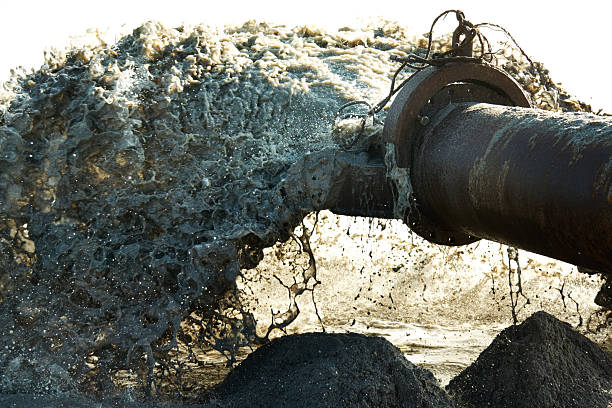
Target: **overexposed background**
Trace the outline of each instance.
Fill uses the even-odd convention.
[[[610,19],[612,4],[609,0],[564,2],[534,0],[496,1],[466,0],[420,1],[358,0],[350,1],[316,0],[297,2],[274,0],[270,1],[238,0],[227,1],[183,0],[159,1],[104,0],[97,2],[70,0],[42,1],[12,1],[4,2],[0,8],[0,83],[9,77],[11,68],[22,66],[26,68],[39,68],[43,59],[43,50],[52,47],[63,48],[70,43],[70,37],[84,34],[88,28],[98,28],[112,36],[129,32],[147,20],[157,20],[169,26],[177,26],[184,22],[189,24],[206,23],[215,25],[236,24],[252,19],[285,25],[314,24],[333,28],[355,24],[360,19],[380,16],[412,27],[415,33],[426,33],[434,17],[446,9],[461,9],[473,23],[486,21],[502,25],[509,30],[532,59],[543,62],[549,69],[554,81],[561,82],[568,91],[583,101],[592,104],[595,111],[601,108],[612,114],[612,101],[610,79],[612,56],[610,45],[612,31]],[[452,15],[441,29],[445,31],[451,30],[455,23]]]

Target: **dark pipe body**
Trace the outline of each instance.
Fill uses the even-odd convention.
[[[411,182],[419,209],[442,228],[504,243],[604,273],[612,273],[612,119],[587,114],[557,113],[533,109],[484,104],[463,103],[449,106],[442,110],[417,132],[410,166]]]
[[[391,184],[387,180],[382,151],[366,152],[347,152],[343,151],[335,154],[332,161],[333,165],[333,175],[327,195],[320,208],[328,209],[337,214],[341,215],[386,218],[394,218],[394,204]]]

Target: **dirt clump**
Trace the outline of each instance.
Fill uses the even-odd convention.
[[[381,337],[370,337],[353,333],[344,334],[307,333],[279,338],[258,349],[246,359],[213,391],[213,395],[225,406],[278,407],[432,407],[455,407],[430,372],[414,365],[403,356],[400,350]]]
[[[545,312],[541,311],[534,314],[519,325],[509,327],[501,332],[473,364],[452,380],[446,389],[460,406],[471,407],[541,407],[608,407],[612,400],[612,358],[601,350],[595,343],[573,330],[569,324],[560,321]]]

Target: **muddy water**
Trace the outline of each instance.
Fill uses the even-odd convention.
[[[300,316],[287,331],[291,333],[311,331],[354,332],[385,337],[402,351],[411,362],[429,368],[443,385],[473,362],[499,332],[512,323],[506,247],[497,243],[482,241],[463,247],[443,247],[430,244],[413,234],[403,223],[395,221],[337,216],[329,212],[321,212],[312,236],[313,250],[317,259],[317,275],[321,282],[313,294],[323,325],[319,321],[312,298],[308,295],[299,300]],[[578,273],[574,266],[520,250],[519,259],[522,270],[523,291],[526,297],[519,300],[518,317],[522,320],[539,310],[544,310],[571,324],[583,333],[588,333],[587,322],[591,317],[590,325],[595,324],[597,308],[593,300],[601,284],[599,278]],[[289,276],[296,265],[280,255],[294,251],[299,262],[299,249],[295,243],[289,242],[267,250],[265,258],[256,270],[266,284],[248,282],[251,303],[259,320],[266,323],[271,310],[286,308],[287,292],[274,277]],[[607,334],[589,335],[604,346],[610,339]],[[306,228],[312,228],[314,217],[306,218]]]
[[[476,360],[479,354],[484,350],[503,327],[488,325],[479,326],[468,324],[462,324],[455,326],[445,326],[430,324],[409,323],[396,321],[387,321],[375,319],[360,319],[354,325],[336,326],[325,326],[329,332],[352,332],[375,336],[384,337],[400,349],[407,359],[416,365],[426,368],[432,372],[443,387],[454,377]],[[308,331],[320,331],[320,327],[302,327],[301,330]]]
[[[312,232],[311,241],[316,260],[319,283],[312,296],[298,297],[299,317],[283,332],[273,331],[272,338],[287,334],[323,331],[339,333],[351,332],[384,337],[400,349],[409,361],[432,371],[442,387],[472,363],[500,331],[512,324],[506,246],[484,240],[465,247],[443,247],[430,244],[415,235],[400,221],[339,216],[327,211],[321,211],[315,226],[315,217],[311,215],[305,219],[305,227]],[[522,321],[536,311],[544,310],[571,324],[578,330],[605,347],[609,347],[611,339],[608,333],[589,333],[597,321],[597,306],[592,302],[601,284],[598,278],[579,273],[574,266],[520,250],[519,258],[522,268],[523,290],[530,303],[523,299],[519,302],[518,318]],[[256,268],[244,271],[237,284],[245,293],[243,301],[254,313],[261,333],[267,329],[272,313],[286,310],[290,303],[287,289],[281,285],[291,283],[296,270],[306,266],[306,258],[296,241],[290,240],[266,249],[264,258]],[[210,385],[220,382],[229,371],[226,355],[209,351],[200,356],[206,363],[205,367],[191,366],[190,382],[203,381]],[[137,385],[136,377],[125,372],[120,382],[128,387]],[[244,347],[236,353],[237,363],[247,357],[254,348]]]
[[[149,22],[115,45],[104,44],[51,57],[40,71],[15,79],[0,92],[1,179],[0,256],[0,342],[1,392],[124,392],[151,387],[155,375],[160,384],[177,381],[159,393],[169,395],[193,385],[199,391],[223,377],[229,363],[239,359],[262,338],[309,331],[353,331],[387,337],[414,361],[432,369],[443,383],[472,361],[501,327],[510,325],[509,292],[517,289],[508,278],[506,247],[486,241],[459,248],[436,247],[413,235],[402,222],[336,216],[326,212],[300,220],[323,201],[333,163],[324,159],[346,143],[331,131],[335,112],[344,102],[367,98],[376,101],[386,94],[393,69],[388,60],[390,50],[401,55],[417,48],[416,40],[398,25],[386,22],[378,26],[327,33],[310,26],[293,29],[252,23],[218,32],[203,27],[171,29]],[[600,283],[597,278],[577,273],[575,268],[551,260],[521,253],[524,297],[519,298],[519,320],[543,309],[583,329],[595,309],[592,300]],[[504,66],[530,88],[538,107],[560,109],[560,92],[515,59]],[[369,141],[353,145],[367,150]]]
[[[398,347],[403,352],[407,359],[415,364],[428,369],[433,373],[443,386],[447,384],[456,375],[471,364],[488,345],[501,328],[490,326],[472,326],[468,324],[459,325],[455,327],[449,326],[411,324],[393,321],[382,321],[374,320],[355,327],[353,331],[384,337]]]

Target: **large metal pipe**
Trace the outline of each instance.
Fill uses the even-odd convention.
[[[334,158],[333,175],[329,190],[324,202],[321,207],[330,210],[339,215],[358,216],[384,218],[394,218],[394,206],[392,186],[387,179],[382,150],[378,150],[371,152],[338,152]]]
[[[397,95],[388,112],[383,131],[383,142],[393,147],[396,166],[405,169],[405,178],[395,190],[388,185],[381,151],[336,155],[330,192],[322,207],[341,214],[393,217],[394,194],[405,194],[400,214],[413,231],[432,242],[447,245],[462,245],[484,238],[504,243],[568,262],[584,268],[612,275],[612,118],[580,113],[556,113],[530,108],[530,102],[516,82],[502,71],[486,64],[460,62],[425,68],[416,73]]]
[[[414,134],[410,168],[410,179],[418,209],[442,229],[505,243],[604,273],[612,273],[612,119],[588,114],[556,113],[533,109],[478,103],[457,103],[442,109]]]

